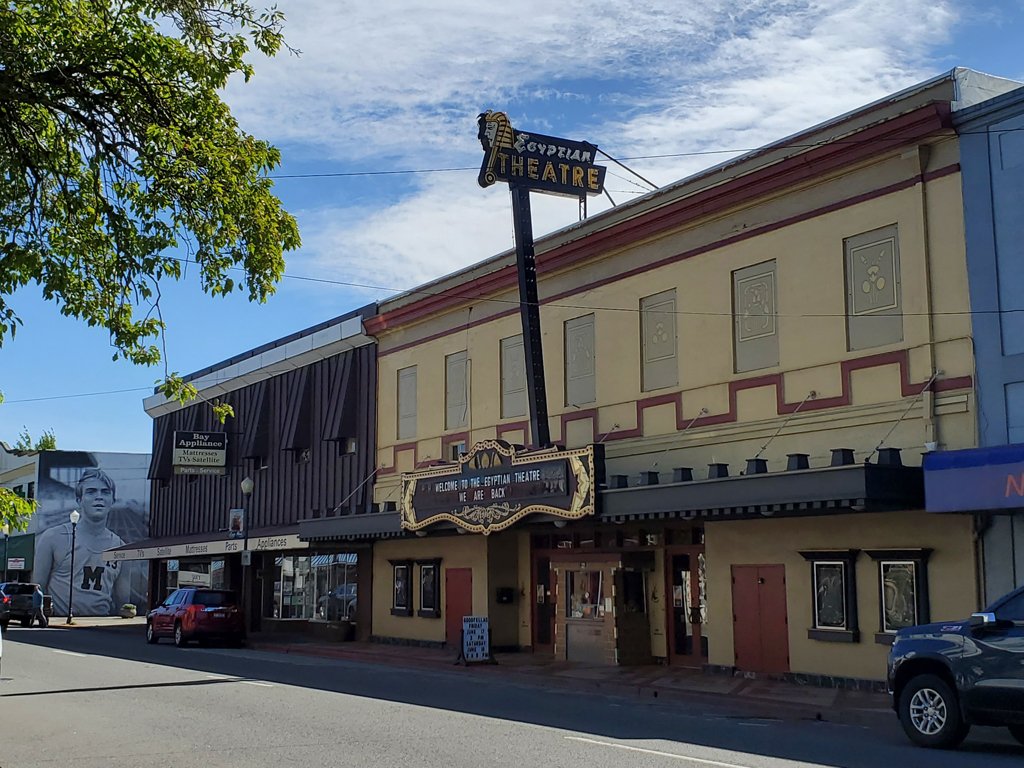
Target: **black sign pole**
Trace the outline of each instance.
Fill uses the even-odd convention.
[[[510,183],[513,209],[514,232],[516,244],[519,290],[531,427],[531,435],[534,447],[545,448],[550,446],[550,440],[543,355],[531,210],[528,188]]]

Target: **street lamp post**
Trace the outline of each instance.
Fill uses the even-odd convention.
[[[66,621],[67,626],[73,624],[73,597],[75,574],[75,569],[74,562],[77,526],[80,516],[78,510],[73,510],[69,517],[72,527],[69,590],[69,596],[68,613]]]
[[[249,530],[248,519],[250,499],[254,488],[254,481],[247,475],[240,483],[240,488],[243,495],[243,552],[242,556],[243,574],[243,617],[247,633],[252,626],[252,616],[250,572],[251,555],[248,544]]]
[[[2,529],[4,542],[3,569],[3,582],[7,582],[8,576],[8,547],[9,533],[5,524]]]

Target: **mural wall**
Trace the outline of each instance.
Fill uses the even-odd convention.
[[[54,615],[67,615],[72,583],[74,587],[72,608],[75,616],[101,616],[116,615],[124,603],[133,603],[142,612],[147,606],[148,570],[142,562],[105,562],[101,554],[107,549],[147,538],[149,510],[149,454],[44,451],[39,454],[37,498],[38,506],[30,524],[30,532],[35,533],[35,553],[32,577],[52,599]],[[72,527],[69,516],[75,509],[80,515],[76,529],[72,572]]]

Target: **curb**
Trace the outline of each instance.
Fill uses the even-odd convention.
[[[252,650],[274,653],[290,654],[403,668],[428,669],[466,674],[484,674],[498,677],[511,682],[537,687],[582,690],[621,697],[654,700],[665,703],[690,704],[702,702],[733,710],[746,712],[748,717],[765,718],[765,706],[770,706],[772,716],[798,720],[809,720],[836,724],[874,727],[893,722],[891,709],[818,707],[763,698],[754,699],[735,695],[693,691],[666,690],[646,684],[634,685],[625,683],[561,678],[497,668],[493,666],[461,667],[448,663],[414,660],[405,661],[388,656],[370,656],[364,653],[348,653],[342,650],[306,649],[301,646],[258,643],[248,646]]]

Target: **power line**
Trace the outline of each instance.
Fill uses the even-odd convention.
[[[776,147],[769,145],[751,148],[719,149],[631,156],[615,159],[603,152],[608,158],[621,165],[620,161],[664,159],[769,151],[773,149],[812,149],[832,145],[862,145],[874,143],[884,143],[896,144],[908,142],[908,137],[897,136],[889,138],[876,138],[853,140],[836,139],[802,144],[786,144]],[[370,177],[380,176],[479,171],[477,166],[460,167],[340,172],[294,174],[284,174],[263,177],[272,180],[319,178]],[[1000,129],[995,131],[964,131],[944,140],[949,140],[968,135],[993,135],[1010,132],[1024,131],[1024,127]]]
[[[395,294],[404,293],[435,297],[444,296],[480,303],[498,303],[519,306],[523,303],[518,300],[492,298],[417,289],[405,289],[291,274],[283,274],[283,278],[301,281],[364,289],[385,291]],[[902,316],[957,316],[1024,313],[1024,308],[1016,309],[947,311],[919,312],[901,312]],[[584,310],[638,313],[644,311],[637,307],[613,307],[590,305],[579,305],[556,302],[546,302],[542,300],[537,303],[541,306]],[[846,318],[855,316],[851,313],[785,313],[777,312],[770,315],[774,317],[797,318]],[[683,316],[714,316],[734,317],[736,313],[732,312],[694,311],[679,310],[672,312],[658,310],[655,314],[673,314]]]
[[[104,391],[51,396],[13,400],[5,400],[3,404],[11,404],[28,403],[88,397],[127,393],[143,391],[152,392],[154,387],[138,387],[125,389]]]

